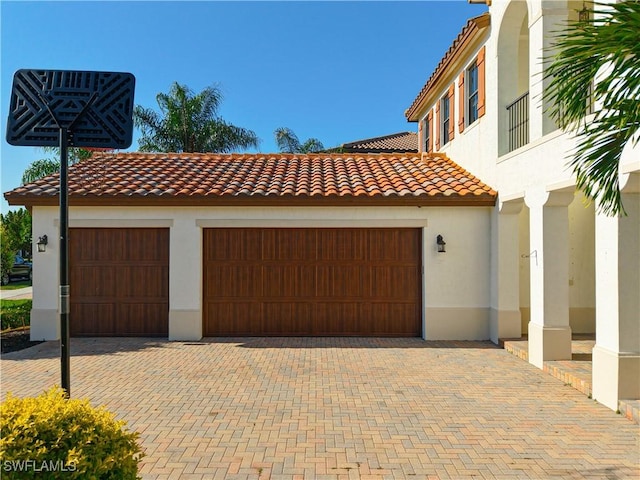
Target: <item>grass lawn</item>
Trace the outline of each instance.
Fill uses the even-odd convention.
[[[1,322],[0,330],[10,329],[28,326],[30,325],[30,313],[32,306],[32,299],[13,300],[5,299],[0,300]]]
[[[0,286],[0,290],[13,290],[27,287],[31,286],[31,282],[27,280],[20,280],[22,281],[14,282],[10,282],[8,285]]]

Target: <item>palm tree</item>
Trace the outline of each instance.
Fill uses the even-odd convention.
[[[316,153],[325,149],[321,141],[316,138],[310,138],[303,143],[300,142],[296,134],[290,129],[286,127],[280,127],[275,130],[274,133],[277,145],[281,152],[286,153]]]
[[[225,122],[217,113],[223,96],[217,87],[209,87],[195,95],[187,86],[174,82],[168,94],[160,93],[156,97],[161,113],[137,105],[133,111],[135,125],[141,129],[142,135],[139,141],[139,150],[144,151],[171,152],[230,152],[241,148],[258,147],[259,140],[254,132]]]
[[[592,18],[569,23],[568,28],[557,39],[552,48],[553,54],[545,76],[550,80],[544,96],[551,101],[550,115],[564,129],[574,132],[577,136],[577,146],[570,163],[577,178],[577,185],[589,199],[596,200],[599,211],[609,215],[624,214],[618,179],[619,163],[625,145],[630,141],[637,143],[638,137],[633,138],[640,130],[640,1],[624,0],[619,3],[608,5],[598,5],[592,13]],[[587,118],[592,95],[603,107],[596,111],[594,117]],[[592,87],[596,74],[607,73]]]

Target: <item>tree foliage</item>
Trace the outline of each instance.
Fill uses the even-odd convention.
[[[159,152],[216,152],[225,153],[245,148],[258,147],[259,139],[253,131],[227,123],[218,114],[222,96],[220,90],[214,86],[205,88],[202,92],[195,94],[186,86],[174,82],[168,93],[159,93],[156,97],[160,112],[137,105],[134,110],[134,123],[141,131],[142,135],[138,142],[140,151]]]
[[[56,157],[36,160],[30,164],[24,172],[21,181],[23,185],[29,183],[34,182],[45,177],[59,172],[60,168],[60,149],[56,147],[44,147],[43,151],[56,154]],[[68,151],[68,160],[69,164],[74,164],[91,157],[92,151],[80,148],[70,148]]]
[[[302,144],[296,134],[290,129],[286,127],[279,127],[274,132],[276,143],[281,152],[286,153],[315,153],[323,151],[324,147],[321,141],[316,138],[309,138]]]
[[[3,250],[5,245],[9,248],[12,256],[18,251],[22,251],[24,256],[30,256],[31,252],[32,226],[32,221],[31,216],[26,209],[22,208],[17,210],[11,210],[4,214],[0,214],[0,223],[2,226],[2,240]],[[13,257],[11,263],[13,266]]]
[[[553,53],[546,74],[550,81],[544,96],[551,101],[550,115],[563,128],[576,134],[577,146],[569,162],[577,178],[577,185],[589,199],[597,201],[598,210],[610,215],[618,215],[624,213],[618,180],[619,164],[623,150],[628,142],[637,143],[640,129],[640,1],[624,0],[619,3],[608,5],[597,4],[591,14],[591,19],[569,23],[565,31],[560,33],[551,49]],[[593,101],[602,106],[590,117],[588,106]],[[597,75],[598,80],[593,87]]]
[[[14,258],[15,252],[12,248],[11,244],[8,240],[8,233],[6,228],[4,222],[0,222],[0,276],[5,274],[5,272],[10,272],[14,263]],[[3,310],[3,320],[6,313]]]

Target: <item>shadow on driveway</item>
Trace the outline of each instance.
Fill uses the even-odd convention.
[[[329,349],[333,348],[348,349],[494,349],[501,348],[489,341],[425,341],[419,338],[342,337],[206,337],[199,341],[170,341],[164,338],[124,337],[83,337],[81,338],[72,338],[70,344],[72,357],[102,355],[112,355],[149,349],[175,349],[189,347],[209,346],[237,344],[239,348],[264,349]],[[45,342],[23,350],[3,354],[3,359],[17,361],[22,360],[60,358],[60,341]]]

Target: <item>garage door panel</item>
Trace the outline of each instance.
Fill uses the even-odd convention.
[[[123,262],[135,262],[141,264],[147,262],[158,263],[168,263],[168,256],[169,252],[168,245],[168,236],[154,235],[149,235],[147,229],[128,229],[122,231],[121,238],[123,246],[121,254]]]
[[[155,329],[158,317],[162,317],[165,306],[163,304],[141,303],[118,303],[116,308],[117,314],[115,320],[115,330],[113,334],[117,333],[123,336],[144,336]],[[163,330],[154,332],[154,336],[160,335],[164,336],[168,335],[168,327]]]
[[[369,260],[374,261],[399,262],[408,262],[415,263],[416,253],[420,251],[420,237],[416,235],[414,230],[408,229],[374,229],[370,231],[369,244]]]
[[[262,296],[262,284],[261,280],[262,270],[260,266],[251,265],[240,263],[224,264],[217,262],[211,264],[205,273],[207,277],[205,283],[206,286],[205,297],[233,298],[240,297],[250,297]]]
[[[416,301],[419,297],[419,293],[415,287],[420,277],[420,273],[415,266],[406,266],[390,267],[374,266],[371,271],[372,276],[371,283],[371,296],[377,298],[392,298],[404,301]]]
[[[318,229],[318,260],[323,261],[363,261],[367,259],[367,244],[368,236],[366,231],[358,229]]]
[[[272,264],[263,265],[262,275],[264,294],[265,298],[277,298],[282,297],[289,298],[314,296],[316,284],[315,279],[315,267],[308,265],[290,265]]]
[[[117,294],[117,273],[116,268],[96,268],[96,265],[91,264],[87,266],[77,266],[71,271],[70,278],[70,285],[72,288],[72,295],[81,297],[102,295],[115,297]]]
[[[117,280],[118,289],[117,290],[118,296],[124,299],[130,298],[145,299],[153,300],[164,297],[165,293],[168,289],[168,270],[162,266],[146,266],[136,265],[134,266],[121,266],[118,271]]]
[[[226,336],[231,335],[238,336],[255,335],[261,330],[262,304],[255,302],[237,302],[213,303],[206,304],[206,309],[209,315],[209,321],[205,325],[204,336]]]
[[[318,297],[360,298],[370,296],[371,292],[370,286],[371,276],[370,268],[366,265],[326,265],[321,264],[317,266],[316,279],[317,277],[317,288],[316,292]]]
[[[340,229],[336,228],[276,229],[243,228],[239,229],[205,229],[203,235],[204,242],[203,289],[203,330],[206,335],[338,335],[416,336],[421,334],[421,231],[417,229]],[[234,250],[225,261],[223,254],[210,254],[211,249],[233,249],[230,239],[242,248]]]
[[[315,261],[317,258],[317,238],[315,230],[311,229],[264,229],[262,236],[262,260],[269,261]]]
[[[374,303],[371,309],[371,326],[373,335],[389,336],[402,335],[409,335],[415,332],[415,324],[418,313],[416,310],[416,305],[412,303]]]
[[[338,303],[332,302],[318,302],[314,307],[317,313],[314,328],[314,334],[321,336],[331,336],[338,335],[353,336],[366,334],[366,326],[362,325],[363,309],[366,305],[358,302],[347,303],[343,302]]]
[[[75,336],[105,336],[112,335],[115,330],[116,309],[113,303],[95,303],[91,304],[76,304],[71,306],[70,315],[70,331],[70,335]]]
[[[294,302],[290,301],[285,303],[275,302],[265,302],[263,305],[263,318],[261,334],[266,335],[281,335],[284,331],[288,335],[313,335],[313,327],[311,321],[311,305],[306,302]]]
[[[251,229],[206,229],[204,232],[204,243],[210,247],[205,249],[204,256],[205,262],[212,261],[229,261],[233,262],[242,261],[254,261],[260,258],[261,255],[260,250],[254,247],[261,243],[261,234],[259,230]]]
[[[168,336],[169,248],[169,229],[83,228],[70,229],[70,279],[71,301],[70,330],[72,335],[97,336]]]

